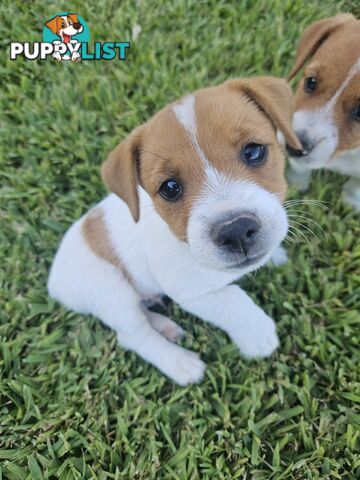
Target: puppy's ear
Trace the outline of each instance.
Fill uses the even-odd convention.
[[[259,108],[271,121],[276,129],[283,134],[288,145],[297,150],[301,150],[302,146],[292,128],[292,117],[294,109],[294,101],[292,92],[290,87],[284,79],[264,76],[265,77],[257,77],[246,79],[240,79],[230,80],[224,84],[243,94]]]
[[[57,16],[52,19],[48,21],[45,25],[47,27],[51,30],[52,33],[57,34],[57,33],[59,30],[59,22],[60,18],[61,17]]]
[[[67,15],[73,22],[74,23],[80,23],[78,22],[78,18],[77,14],[70,13]]]
[[[351,14],[341,14],[334,17],[323,19],[315,22],[306,29],[301,36],[296,55],[295,63],[287,79],[289,81],[293,78],[304,65],[314,54],[321,45],[339,28],[348,22],[357,21],[355,17]]]
[[[129,137],[116,147],[109,155],[107,159],[104,163],[101,170],[102,178],[108,189],[120,197],[128,206],[136,223],[139,219],[139,199],[137,187],[139,182],[139,176],[138,174],[139,168],[141,141],[141,127],[134,130]]]

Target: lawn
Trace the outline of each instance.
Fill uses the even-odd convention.
[[[98,170],[107,153],[135,127],[172,100],[196,88],[218,83],[230,77],[269,74],[284,76],[291,68],[300,32],[313,21],[346,10],[360,16],[359,1],[251,0],[130,1],[92,0],[85,2],[3,0],[0,5],[0,41],[2,46],[0,104],[0,446],[0,479],[236,479],[360,479],[359,437],[359,387],[360,235],[359,216],[341,202],[340,190],[345,178],[321,171],[314,175],[310,191],[304,196],[290,190],[288,198],[317,199],[323,204],[299,203],[294,209],[302,226],[298,241],[289,240],[290,264],[277,269],[266,267],[240,283],[277,322],[282,348],[269,360],[244,362],[225,334],[181,311],[176,304],[168,304],[169,314],[189,332],[183,345],[199,352],[208,366],[203,384],[179,388],[135,355],[120,348],[113,333],[94,319],[69,312],[48,298],[45,286],[49,269],[60,238],[72,222],[106,194]],[[40,41],[44,22],[55,13],[69,9],[84,17],[91,29],[92,41],[132,41],[127,61],[60,63],[53,61],[9,61],[9,41]],[[131,39],[134,25],[142,26],[138,39]]]

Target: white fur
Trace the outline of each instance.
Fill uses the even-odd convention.
[[[309,137],[316,145],[311,152],[307,155],[298,159],[293,159],[293,163],[298,164],[299,168],[306,169],[317,169],[325,167],[336,150],[339,135],[338,128],[334,122],[330,111],[326,108],[313,111],[303,110],[295,112],[293,119],[293,127],[296,133],[302,130],[306,131]]]
[[[286,249],[282,247],[278,247],[274,252],[271,257],[271,262],[276,266],[281,266],[286,264],[289,260]]]
[[[360,145],[359,147],[343,152],[335,157],[327,167],[329,170],[337,172],[345,175],[349,175],[354,177],[360,179]]]
[[[141,215],[139,223],[134,223],[125,204],[116,195],[110,195],[98,205],[105,214],[106,223],[112,244],[121,254],[121,259],[134,281],[134,286],[130,285],[117,268],[98,257],[89,249],[83,237],[81,227],[84,217],[77,221],[69,230],[62,241],[51,269],[48,285],[50,295],[69,308],[81,313],[95,315],[116,332],[120,344],[134,351],[181,385],[201,381],[205,366],[196,355],[168,341],[159,331],[172,340],[178,339],[182,333],[178,326],[168,319],[167,328],[155,321],[141,303],[141,299],[162,294],[170,296],[186,310],[224,329],[238,346],[245,356],[267,356],[278,346],[274,323],[239,287],[228,285],[248,271],[216,271],[200,264],[188,245],[175,237],[167,225],[155,211],[148,195],[141,189]]]
[[[258,242],[258,253],[265,255],[254,265],[249,266],[243,274],[267,262],[278,245],[285,236],[287,231],[287,222],[286,215],[277,197],[254,183],[246,181],[234,181],[217,170],[211,165],[199,143],[197,136],[196,108],[194,95],[188,95],[172,107],[174,113],[178,121],[188,133],[197,155],[204,165],[206,174],[206,180],[198,199],[193,208],[188,227],[188,236],[190,248],[198,262],[210,268],[223,269],[228,270],[228,266],[224,261],[215,244],[211,241],[209,233],[211,225],[218,219],[227,212],[250,213],[258,218],[262,226]],[[279,130],[276,135],[280,141],[284,136]]]
[[[286,147],[286,140],[284,135],[282,131],[278,130],[277,129],[276,135],[278,143],[284,148]]]
[[[236,212],[237,216],[249,214],[257,218],[262,226],[258,236],[256,250],[251,253],[249,258],[261,255],[257,262],[243,270],[242,275],[266,263],[285,236],[287,231],[287,221],[286,214],[278,198],[258,185],[248,181],[235,181],[212,169],[212,171],[207,171],[207,182],[204,186],[202,193],[193,208],[188,225],[188,235],[189,247],[198,261],[210,268],[221,270],[231,270],[227,260],[211,240],[209,233],[211,226],[228,212]]]
[[[185,97],[178,103],[172,107],[172,109],[178,121],[184,128],[188,132],[193,145],[196,152],[198,156],[206,167],[211,168],[210,163],[198,142],[197,135],[196,113],[195,110],[195,96],[190,94]]]
[[[95,255],[86,244],[82,232],[84,217],[75,223],[66,234],[60,246],[51,269],[48,285],[50,295],[68,307],[76,311],[95,315],[116,332],[120,344],[134,351],[181,385],[201,381],[205,366],[197,355],[174,344],[183,334],[183,330],[170,319],[150,313],[144,306],[144,300],[164,294],[170,297],[187,311],[225,330],[246,357],[264,357],[270,355],[278,345],[275,324],[238,286],[229,284],[268,261],[286,234],[287,228],[286,214],[277,196],[248,181],[236,181],[215,170],[208,161],[197,140],[195,100],[191,94],[173,108],[177,119],[189,134],[198,157],[195,161],[203,161],[207,177],[199,196],[191,209],[187,232],[188,242],[180,241],[156,211],[149,195],[140,187],[140,220],[135,223],[126,204],[115,195],[110,195],[97,206],[103,213],[109,240],[132,280],[131,284],[125,279],[120,270]],[[210,228],[213,223],[222,219],[229,213],[255,215],[261,224],[255,249],[245,260],[253,260],[252,264],[236,265],[211,241]]]

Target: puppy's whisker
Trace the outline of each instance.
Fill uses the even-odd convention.
[[[287,236],[283,241],[284,245],[289,246],[287,247],[291,247],[293,243],[296,243],[294,238],[290,236]]]
[[[303,224],[299,222],[293,221],[292,220],[292,224],[295,224],[311,233],[319,242],[320,244],[320,240],[319,238],[310,228]]]
[[[295,200],[284,202],[284,209],[287,210],[292,207],[295,206],[303,206],[301,205],[314,206],[319,207],[325,210],[333,216],[335,217],[335,215],[329,207],[323,202],[315,200],[307,200],[302,199],[304,200]]]
[[[324,236],[326,241],[326,236],[327,236],[325,231],[319,223],[312,219],[305,216],[299,215],[288,215],[288,218],[291,218],[304,219],[305,221],[313,223],[316,227],[320,229]],[[294,220],[289,220],[292,221]]]
[[[316,219],[315,215],[310,212],[302,210],[292,209],[287,211],[287,217],[290,218],[294,217],[293,218],[297,217],[298,218],[302,218],[306,220],[316,224],[320,229],[322,229],[321,225],[316,221]]]
[[[285,208],[286,212],[291,212],[289,213],[296,212],[297,212],[311,216],[315,216],[314,215],[311,211],[300,209],[293,208],[289,207],[291,208]]]
[[[294,231],[290,229],[290,226],[289,229],[287,233],[287,235],[283,241],[285,244],[287,241],[291,243],[295,243],[296,245],[299,243],[299,239],[295,232]]]
[[[312,253],[313,249],[313,248],[307,236],[298,228],[293,225],[291,225],[291,228],[300,235],[304,238],[308,245]]]
[[[285,200],[283,204],[286,205],[293,203],[315,203],[325,205],[325,204],[329,204],[330,202],[323,201],[315,199],[293,199],[289,200]]]

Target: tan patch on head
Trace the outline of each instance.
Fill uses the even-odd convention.
[[[188,130],[176,113],[176,107],[181,106],[188,97],[166,107],[145,124],[137,129],[111,153],[102,170],[103,178],[108,187],[122,198],[129,206],[135,220],[139,219],[137,184],[141,185],[151,197],[154,207],[178,238],[186,240],[187,225],[190,213],[195,201],[206,186],[206,181],[209,167],[233,180],[246,180],[255,182],[267,190],[283,198],[286,191],[286,184],[284,176],[284,157],[276,138],[276,130],[280,129],[284,134],[288,143],[295,148],[300,148],[299,142],[291,128],[291,119],[293,108],[293,99],[291,91],[285,81],[268,77],[261,77],[253,79],[234,80],[218,86],[197,91],[191,95],[195,98],[194,119],[195,133]],[[263,165],[256,167],[246,166],[241,158],[241,149],[247,143],[260,143],[268,146],[268,159]],[[158,194],[160,185],[170,178],[182,184],[184,194],[177,202],[168,202]]]
[[[140,174],[141,184],[152,198],[155,207],[164,220],[168,223],[173,231],[180,238],[186,241],[186,231],[189,214],[194,202],[205,182],[205,167],[198,157],[188,133],[179,123],[169,106],[155,117],[147,126],[143,135],[143,141],[141,151],[141,161]],[[161,183],[169,179],[173,179],[181,183],[183,187],[183,196],[178,202],[168,202],[157,193]]]
[[[122,263],[121,260],[113,248],[105,223],[103,210],[99,207],[91,211],[85,218],[82,225],[82,231],[84,239],[89,247],[96,255],[119,269],[124,277],[128,282],[133,283],[130,275]]]
[[[246,180],[254,182],[269,191],[278,194],[282,199],[286,191],[286,183],[284,177],[284,157],[281,149],[276,140],[276,131],[270,120],[242,90],[240,84],[238,91],[234,91],[229,85],[225,84],[220,88],[216,88],[211,91],[201,90],[197,96],[198,136],[199,142],[211,164],[219,171],[235,180]],[[264,164],[258,167],[249,167],[241,159],[241,148],[248,143],[256,143],[268,146],[268,159]],[[211,117],[211,122],[207,121]]]
[[[77,14],[71,14],[73,13],[69,14],[68,14],[67,18],[71,20],[72,22],[76,24],[80,22],[78,22],[78,18]]]
[[[275,79],[276,87],[272,84],[274,79],[265,78],[257,79],[233,81],[221,85],[200,90],[194,93],[195,103],[195,122],[196,132],[186,129],[174,112],[174,106],[181,105],[184,100],[171,105],[158,114],[147,124],[142,136],[141,159],[141,185],[151,194],[156,209],[177,236],[185,240],[189,215],[195,201],[205,186],[207,173],[205,161],[209,163],[210,167],[233,180],[245,180],[254,182],[283,199],[287,188],[284,176],[284,155],[277,141],[275,124],[280,116],[285,131],[290,126],[293,108],[291,91],[284,81]],[[242,147],[248,143],[260,143],[268,146],[268,158],[264,165],[252,168],[245,165],[241,158]],[[183,196],[179,201],[172,203],[161,198],[157,192],[161,183],[170,178],[181,183],[184,189]],[[298,141],[294,134],[288,132],[288,141],[299,148]],[[264,94],[269,97],[268,105],[259,105]],[[197,147],[205,154],[206,160],[202,159]],[[281,99],[276,96],[281,92]],[[270,100],[272,94],[276,97]],[[194,143],[194,133],[197,139]],[[267,110],[268,116],[262,109]]]
[[[61,27],[62,20],[60,16],[56,16],[45,24],[51,31],[51,32],[55,34],[59,34]]]
[[[360,146],[360,122],[351,118],[349,114],[354,108],[356,104],[360,106],[360,71],[359,73],[348,86],[341,97],[341,101],[337,105],[334,113],[334,117],[337,125],[341,125],[338,146],[336,152],[336,154],[346,150],[356,148]]]
[[[297,61],[293,71],[295,74],[304,64],[311,57],[296,91],[295,98],[295,111],[313,111],[323,107],[334,97],[346,80],[352,68],[360,58],[360,22],[351,15],[342,15],[323,20],[312,25],[304,32],[297,55]],[[351,118],[351,113],[360,102],[360,70],[351,80],[337,100],[332,113],[332,117],[339,130],[339,141],[336,153],[343,150],[354,148],[360,145],[360,124]],[[313,93],[309,93],[304,90],[304,85],[306,77],[315,77],[317,81],[317,87]],[[308,52],[308,56],[302,55],[302,51]],[[323,38],[320,36],[323,31]]]

